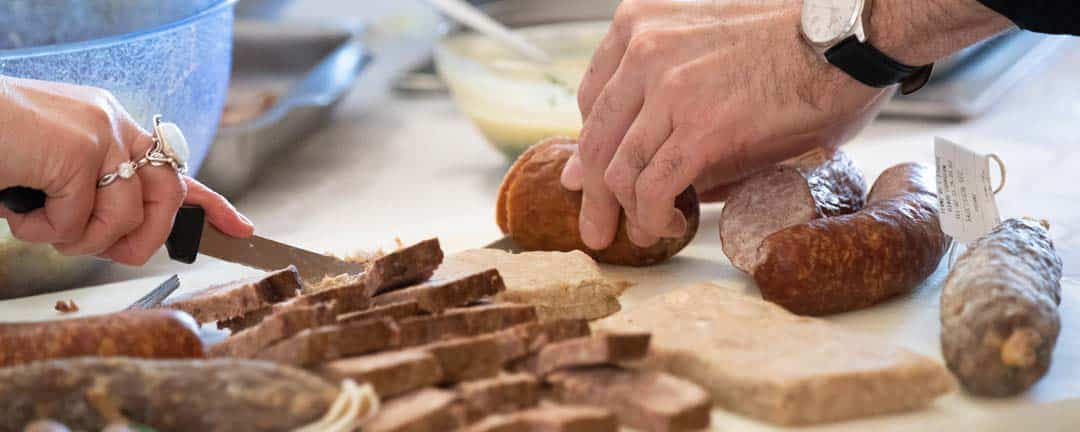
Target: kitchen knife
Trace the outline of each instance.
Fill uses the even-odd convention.
[[[165,299],[180,287],[179,275],[174,275],[129,306],[126,310],[145,309],[149,309],[157,306],[162,303]]]
[[[205,222],[205,213],[202,208],[195,206],[184,206],[178,212],[172,230],[166,244],[171,259],[190,264],[194,262],[199,252],[227,261],[269,271],[295,265],[305,283],[317,282],[327,275],[336,275],[344,273],[360,273],[364,271],[364,265],[360,263],[351,263],[329,256],[312,252],[257,236],[246,239],[237,239],[224,234]],[[0,203],[12,211],[22,214],[44,207],[46,195],[40,190],[17,186],[0,190]]]
[[[513,240],[509,235],[503,237],[490,243],[483,248],[488,249],[495,249],[513,253],[519,253],[524,251]]]
[[[199,206],[183,206],[177,213],[172,231],[166,243],[166,247],[172,259],[189,264],[195,262],[198,254],[204,254],[223,260],[267,271],[282,269],[290,265],[296,266],[303,281],[308,284],[318,282],[326,276],[333,276],[345,273],[355,274],[364,272],[365,266],[361,263],[352,263],[330,256],[313,252],[258,236],[243,239],[232,237],[222,233],[205,221],[205,211]]]

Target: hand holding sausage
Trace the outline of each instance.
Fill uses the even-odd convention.
[[[600,45],[581,84],[578,99],[584,121],[580,155],[567,164],[562,180],[565,187],[585,192],[579,225],[585,244],[599,251],[615,238],[620,205],[627,214],[631,240],[644,247],[663,237],[679,237],[686,224],[673,205],[675,197],[693,183],[704,197],[712,197],[711,190],[816,147],[832,148],[845,142],[875,116],[890,91],[864,86],[828,63],[800,37],[802,0],[624,0],[617,10],[611,29]],[[876,0],[868,28],[870,41],[885,53],[907,64],[927,64],[1007,28],[1010,22],[974,1]]]
[[[875,115],[887,92],[862,85],[820,59],[801,39],[799,28],[801,2],[632,0],[621,2],[610,30],[597,51],[579,90],[579,105],[584,117],[580,152],[564,172],[563,184],[571,189],[583,189],[584,199],[580,221],[583,239],[590,248],[601,250],[613,240],[620,206],[627,212],[631,237],[639,245],[649,245],[661,237],[679,237],[685,229],[685,221],[673,206],[674,198],[707,172],[713,183],[729,182],[818,146],[837,146]]]

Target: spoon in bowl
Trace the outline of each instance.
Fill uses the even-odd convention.
[[[534,63],[547,64],[551,62],[551,57],[543,50],[509,29],[464,0],[427,0],[430,4],[446,15],[477,32],[486,36],[510,48],[520,56]]]

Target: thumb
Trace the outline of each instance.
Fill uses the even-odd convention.
[[[235,237],[246,238],[254,234],[254,226],[252,222],[241,214],[237,210],[226,198],[210,189],[201,183],[185,175],[184,179],[188,190],[185,204],[199,205],[203,208],[210,223],[219,230],[226,234]]]

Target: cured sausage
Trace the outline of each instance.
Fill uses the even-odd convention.
[[[325,413],[339,393],[337,386],[305,371],[266,362],[232,359],[198,360],[142,360],[127,358],[82,358],[53,360],[0,369],[0,430],[9,431],[19,430],[36,419],[49,418],[63,423],[75,430],[101,430],[108,422],[109,411],[123,413],[130,421],[147,425],[161,431],[198,432],[229,431],[278,431],[289,430],[317,419]]]
[[[750,273],[759,260],[759,246],[765,237],[782,229],[821,218],[853,213],[863,207],[866,188],[863,176],[850,157],[839,151],[829,157],[821,150],[754,175],[732,188],[721,217],[720,230],[723,250],[735,267]]]
[[[162,309],[147,310],[132,310],[96,316],[41,322],[11,323],[0,323],[0,367],[40,360],[84,356],[121,356],[147,358],[198,358],[204,356],[204,349],[194,319],[184,312]]]
[[[821,218],[780,230],[765,237],[758,249],[759,257],[751,272],[765,299],[778,304],[795,313],[805,315],[823,315],[848,311],[870,306],[913,289],[935,271],[947,247],[949,238],[941,231],[937,199],[929,168],[918,163],[905,163],[890,168],[883,172],[874,184],[864,208],[852,214]]]
[[[577,150],[577,142],[567,138],[553,138],[535,144],[517,160],[505,177],[499,191],[496,219],[503,233],[512,237],[516,244],[526,250],[565,251],[581,250],[598,261],[610,264],[633,266],[649,266],[665,261],[683,249],[696,235],[700,217],[699,201],[692,186],[677,196],[674,203],[687,219],[687,230],[681,238],[663,238],[651,247],[641,248],[630,241],[626,231],[625,216],[620,216],[620,223],[613,243],[603,250],[591,250],[582,242],[578,222],[581,206],[582,194],[564,189],[559,180],[564,165]]]
[[[1030,387],[1047,372],[1061,325],[1057,308],[1060,302],[1062,262],[1055,252],[1045,223],[1023,219],[1009,219],[986,236],[974,242],[953,266],[943,286],[941,299],[942,351],[948,366],[970,393],[986,396],[1007,396],[1019,393]]]

